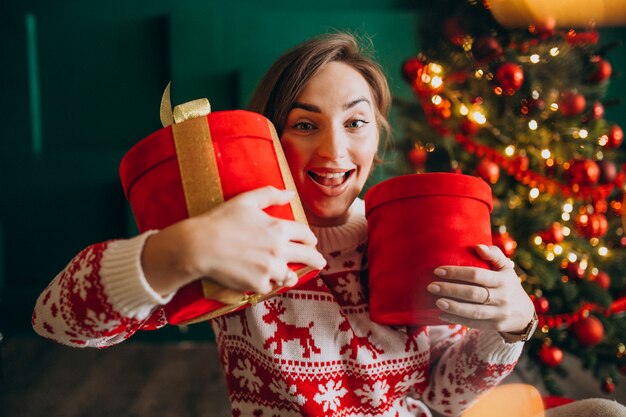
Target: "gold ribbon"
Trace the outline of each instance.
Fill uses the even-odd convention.
[[[197,216],[210,210],[224,202],[223,192],[212,140],[206,116],[210,113],[210,105],[207,99],[199,99],[176,106],[172,113],[170,94],[170,83],[168,83],[162,97],[160,111],[160,118],[164,127],[171,125],[188,213],[190,217]],[[180,324],[191,324],[207,320],[236,310],[248,304],[252,305],[271,297],[281,291],[283,287],[277,287],[267,295],[247,294],[227,288],[209,279],[202,279],[201,282],[204,298],[215,300],[226,305]],[[273,124],[268,121],[275,151],[286,188],[295,192],[296,188],[286,159]],[[290,204],[295,220],[301,223],[308,224],[300,200],[296,197]],[[295,272],[299,278],[315,269],[313,268],[306,266]]]

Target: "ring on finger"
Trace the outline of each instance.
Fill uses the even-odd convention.
[[[480,304],[484,305],[489,303],[490,299],[490,292],[488,287],[483,287],[487,292],[486,299]]]

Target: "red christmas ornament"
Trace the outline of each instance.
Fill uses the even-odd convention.
[[[553,368],[558,366],[561,362],[563,358],[563,354],[562,350],[557,347],[552,345],[548,346],[549,345],[543,345],[539,351],[539,357],[542,362],[549,367]]]
[[[500,66],[496,72],[495,77],[496,82],[499,84],[508,95],[512,95],[522,87],[524,79],[524,73],[522,68],[518,65],[510,62],[506,62]]]
[[[590,214],[584,213],[578,214],[575,220],[576,227],[579,233],[587,238],[602,237],[608,232],[608,222],[604,214],[595,212]]]
[[[443,28],[443,32],[446,38],[453,44],[459,46],[463,44],[464,40],[467,35],[467,30],[464,23],[462,19],[454,17],[447,19],[444,23]]]
[[[414,167],[418,169],[423,168],[427,159],[427,155],[428,153],[424,147],[420,146],[415,146],[408,152],[408,158],[410,162]]]
[[[607,135],[608,139],[607,143],[604,145],[606,148],[610,148],[614,149],[619,147],[623,140],[624,135],[621,127],[617,125],[612,125]]]
[[[591,276],[591,280],[601,288],[605,290],[608,290],[610,286],[611,282],[610,276],[605,272],[601,271],[599,273]]]
[[[604,107],[602,103],[597,101],[596,101],[592,104],[591,111],[591,118],[596,120],[601,119],[604,115]]]
[[[404,61],[402,68],[402,74],[405,79],[408,83],[412,85],[421,73],[424,67],[422,60],[416,57],[411,57]]]
[[[582,268],[578,262],[569,262],[566,267],[565,270],[566,275],[567,275],[570,280],[579,280],[585,277],[585,269]]]
[[[604,333],[604,328],[602,322],[596,317],[591,315],[575,323],[572,328],[575,335],[576,335],[577,339],[582,346],[589,347],[595,346],[602,340]]]
[[[549,228],[539,233],[539,235],[545,243],[550,243],[554,244],[562,242],[564,239],[564,237],[562,229],[562,225],[558,222],[553,222]]]
[[[612,162],[608,160],[597,161],[598,166],[600,170],[599,181],[600,184],[607,184],[612,183],[616,180],[617,176],[617,170],[616,165]]]
[[[503,53],[502,47],[496,38],[492,36],[485,35],[477,38],[472,47],[472,52],[477,61],[492,61],[498,59]]]
[[[559,105],[559,109],[562,115],[568,117],[573,117],[581,114],[585,110],[586,104],[586,100],[584,95],[575,92],[570,90],[562,93],[560,98]]]
[[[549,300],[545,297],[538,297],[532,296],[531,298],[536,311],[539,314],[544,314],[548,312],[549,310]]]
[[[506,257],[510,258],[512,257],[517,246],[517,242],[513,239],[511,237],[507,231],[503,233],[498,233],[493,235],[492,239],[493,245],[499,247]]]
[[[500,167],[494,162],[490,160],[486,159],[482,159],[477,168],[477,172],[482,179],[491,184],[495,184],[498,180],[500,175]]]
[[[600,169],[597,163],[592,160],[575,160],[570,163],[568,173],[571,185],[576,184],[584,186],[593,185],[598,182],[600,175]]]
[[[615,389],[615,384],[611,378],[607,378],[603,381],[602,386],[602,390],[606,393],[613,393]]]
[[[612,69],[611,65],[607,60],[599,59],[595,65],[595,69],[593,73],[588,77],[588,81],[594,83],[599,83],[607,80],[611,77]]]

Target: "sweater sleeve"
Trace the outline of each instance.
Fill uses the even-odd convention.
[[[433,326],[428,329],[431,342],[431,355],[432,359],[429,384],[423,396],[423,401],[432,409],[447,416],[458,416],[481,395],[489,391],[496,386],[508,375],[512,372],[523,349],[523,341],[511,344],[505,342],[496,331],[479,330],[475,329],[468,330],[461,326]]]
[[[142,250],[147,237],[156,232],[146,232],[132,239],[111,241],[91,245],[76,255],[39,296],[32,317],[33,328],[40,335],[66,345],[77,347],[107,347],[123,341],[140,329],[153,329],[161,327],[166,323],[161,306],[169,301],[173,294],[163,298],[150,287],[142,271],[140,260]]]

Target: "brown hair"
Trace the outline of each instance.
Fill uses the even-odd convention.
[[[289,50],[284,54],[272,65],[258,85],[250,100],[249,109],[262,114],[273,122],[280,137],[292,105],[308,82],[325,64],[335,61],[345,63],[359,72],[370,86],[371,92],[376,105],[376,121],[383,140],[386,144],[390,134],[390,128],[387,118],[391,103],[391,95],[386,78],[382,69],[372,58],[362,50],[354,36],[347,33],[333,33],[319,36],[306,41]]]

